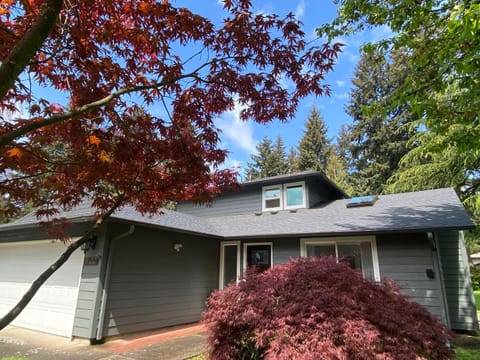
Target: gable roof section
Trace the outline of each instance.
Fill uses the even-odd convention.
[[[240,186],[242,187],[246,187],[254,185],[276,185],[280,183],[284,183],[302,181],[306,180],[308,178],[313,178],[324,184],[327,188],[335,194],[338,198],[347,197],[346,193],[341,189],[322,172],[320,171],[305,171],[303,172],[274,176],[266,178],[255,179],[241,183]]]
[[[206,220],[226,238],[245,238],[283,236],[307,236],[348,235],[369,234],[391,232],[426,231],[473,228],[473,224],[453,189],[441,189],[379,196],[378,201],[372,206],[347,208],[348,199],[342,199],[334,201],[320,208],[312,209],[302,209],[295,212],[285,211],[279,212],[211,218]]]
[[[313,209],[301,209],[294,211],[281,211],[274,213],[268,213],[201,218],[170,210],[163,210],[163,215],[149,216],[142,215],[132,207],[124,207],[111,216],[110,221],[126,222],[176,231],[227,239],[242,238],[305,236],[354,235],[393,232],[426,231],[473,228],[474,226],[454,190],[449,188],[408,193],[381,195],[373,206],[347,208],[348,199],[342,199],[330,202],[322,207]],[[92,221],[94,212],[87,201],[73,209],[60,213],[58,217],[65,217],[73,222]],[[32,213],[12,223],[0,225],[0,232],[37,226],[36,216]]]
[[[116,211],[109,219],[109,221],[116,221],[132,223],[183,232],[213,236],[219,236],[216,230],[209,224],[202,219],[197,217],[166,209],[162,209],[163,214],[153,216],[143,215],[130,206],[126,206]],[[70,210],[60,212],[57,216],[59,218],[66,218],[73,222],[78,222],[93,221],[95,210],[91,207],[90,202],[86,201],[78,206]],[[37,226],[38,220],[33,212],[14,222],[8,224],[0,225],[0,232],[3,230],[12,230],[16,228],[24,228]]]

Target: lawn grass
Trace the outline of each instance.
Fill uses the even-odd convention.
[[[455,347],[455,351],[457,355],[457,360],[480,360],[480,336],[459,335],[454,341]]]

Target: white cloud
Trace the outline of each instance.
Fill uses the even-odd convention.
[[[346,92],[342,93],[338,93],[340,94],[334,93],[334,97],[337,99],[339,99],[344,100],[349,99],[349,94]]]
[[[303,16],[305,12],[305,4],[304,0],[301,0],[297,5],[295,12],[295,15],[296,19],[300,20]]]
[[[376,42],[393,36],[393,32],[392,32],[391,28],[386,25],[382,25],[382,26],[370,30],[369,35],[370,38],[369,41]]]
[[[360,59],[360,55],[357,53],[352,52],[347,50],[343,50],[339,55],[340,60],[345,59],[349,62],[353,64],[357,64]]]
[[[236,103],[234,109],[222,115],[217,121],[217,125],[223,132],[222,141],[228,146],[230,144],[243,150],[249,153],[254,153],[256,150],[256,142],[253,136],[253,128],[251,123],[240,120],[240,112],[245,106]]]
[[[345,87],[346,83],[344,80],[337,80],[335,81],[337,86],[340,87]]]
[[[284,74],[280,74],[277,78],[277,80],[282,88],[286,90],[291,89],[295,87],[295,85],[292,79],[285,77]]]

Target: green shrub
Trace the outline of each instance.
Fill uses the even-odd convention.
[[[480,290],[480,268],[472,266],[470,269],[471,276],[473,289],[476,290]]]
[[[477,310],[478,311],[480,312],[480,290],[477,290],[475,291],[474,292],[475,301]]]

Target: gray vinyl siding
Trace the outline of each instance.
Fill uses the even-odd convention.
[[[113,262],[103,332],[103,336],[109,336],[190,323],[200,320],[206,298],[218,286],[218,271],[219,241],[217,240],[145,228],[137,228],[131,236],[119,240],[113,248],[112,255]],[[178,241],[184,245],[180,252],[174,252],[172,244]]]
[[[82,271],[73,326],[73,336],[91,339],[95,339],[98,320],[98,314],[100,303],[102,289],[103,285],[102,282],[105,265],[106,253],[105,241],[107,232],[107,227],[103,227],[97,238],[97,243],[94,249],[89,250],[85,255],[87,257],[95,256],[100,261],[95,265],[84,265]]]
[[[291,258],[296,258],[300,257],[300,240],[297,238],[277,239],[273,240],[273,259],[274,265],[287,263]]]
[[[306,181],[306,187],[308,194],[307,198],[308,200],[308,208],[313,208],[321,205],[334,199],[334,197],[332,194],[331,186],[327,187],[324,183],[315,178],[308,178]],[[334,195],[339,196],[337,194]]]
[[[379,263],[380,276],[390,278],[397,282],[402,289],[402,293],[408,295],[410,299],[424,306],[434,315],[439,317],[446,323],[447,321],[443,301],[443,297],[438,269],[434,261],[434,256],[436,256],[432,251],[432,247],[426,233],[419,233],[417,234],[401,234],[381,235],[377,236],[377,247]],[[432,269],[435,273],[435,278],[431,279],[426,276],[426,269]]]
[[[437,242],[440,253],[441,264],[443,271],[445,289],[451,326],[454,330],[478,331],[478,323],[468,263],[467,256],[462,234],[457,231],[444,231],[436,233]]]
[[[177,211],[200,217],[206,217],[223,216],[245,214],[252,214],[256,212],[262,211],[262,191],[261,187],[246,187],[241,192],[224,194],[215,198],[212,204],[206,205],[196,205],[190,202],[186,202],[178,204]]]
[[[262,211],[262,190],[263,186],[267,186],[294,183],[305,180],[305,190],[307,193],[307,207],[311,208],[340,197],[342,196],[336,192],[332,192],[331,186],[317,178],[311,177],[305,179],[274,182],[266,184],[251,184],[242,186],[241,190],[237,192],[225,193],[215,198],[212,204],[206,205],[197,205],[190,202],[185,202],[178,204],[177,210],[184,213],[200,217],[209,217],[235,215],[250,214],[256,213]]]

